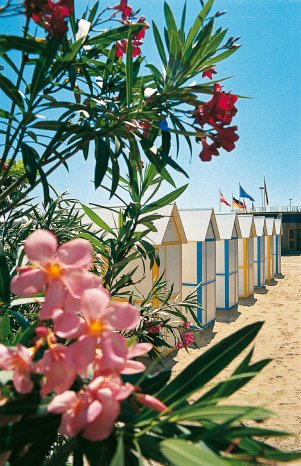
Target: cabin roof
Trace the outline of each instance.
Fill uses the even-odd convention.
[[[257,236],[265,236],[267,235],[266,218],[263,216],[254,216],[254,220],[256,233]]]
[[[180,215],[182,222],[186,235],[188,241],[205,241],[210,227],[211,222],[214,237],[215,241],[220,239],[217,223],[213,209],[180,209]]]
[[[240,226],[238,221],[236,213],[218,213],[216,214],[215,215],[221,241],[222,240],[227,240],[232,238],[233,230],[235,226],[235,228],[237,233],[237,237],[240,238],[242,237],[241,234]]]
[[[256,237],[256,233],[253,215],[249,214],[242,214],[237,216],[239,222],[242,238],[249,238]]]
[[[267,233],[268,236],[275,235],[276,233],[275,224],[274,220],[276,219],[270,217],[266,217],[266,221]]]
[[[282,221],[280,218],[276,218],[275,220],[274,218],[275,225],[276,235],[280,235],[283,234]]]

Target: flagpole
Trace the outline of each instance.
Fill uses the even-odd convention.
[[[221,192],[219,188],[219,211],[221,214]]]

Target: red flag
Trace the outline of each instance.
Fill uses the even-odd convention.
[[[228,206],[231,207],[231,206],[226,200],[220,190],[220,203],[223,203]]]

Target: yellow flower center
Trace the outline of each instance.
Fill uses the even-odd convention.
[[[89,324],[89,332],[90,336],[96,337],[100,336],[105,329],[105,325],[100,321],[96,320],[98,321],[94,321]]]
[[[63,271],[62,267],[58,264],[56,263],[52,263],[54,264],[51,264],[46,267],[46,272],[49,280],[50,279],[59,279],[61,276],[63,272]]]

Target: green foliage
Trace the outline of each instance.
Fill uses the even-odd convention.
[[[74,41],[77,29],[75,16],[71,20],[73,37],[47,38],[42,40],[32,36],[25,27],[23,36],[10,36],[0,35],[0,56],[10,69],[12,79],[0,72],[0,91],[5,97],[6,108],[0,108],[0,138],[3,138],[4,148],[0,163],[0,174],[2,186],[0,193],[0,216],[17,206],[37,184],[41,183],[44,191],[44,203],[50,203],[48,175],[62,164],[68,169],[68,160],[82,151],[85,161],[94,148],[95,158],[95,189],[100,186],[107,170],[111,169],[111,196],[116,192],[120,179],[120,165],[122,159],[139,164],[143,158],[154,164],[161,174],[167,165],[179,172],[185,173],[171,152],[171,134],[175,134],[178,154],[181,134],[185,139],[191,151],[191,136],[202,135],[194,130],[191,111],[202,102],[202,94],[212,94],[213,83],[199,82],[191,86],[187,83],[193,78],[199,79],[200,73],[233,53],[235,49],[222,44],[227,30],[214,29],[214,17],[208,17],[214,1],[208,0],[186,36],[184,13],[181,24],[177,25],[170,5],[164,4],[165,26],[164,41],[157,26],[153,22],[153,30],[156,44],[165,72],[161,72],[156,66],[149,64],[143,69],[144,57],[132,58],[133,47],[132,42],[136,34],[144,28],[143,24],[131,22],[99,33],[99,26],[104,20],[105,11],[98,14],[98,3],[84,13],[83,17],[92,19],[88,37]],[[5,162],[18,160],[23,157],[25,171],[16,182],[9,179],[9,173],[1,171]],[[127,50],[124,60],[115,56],[115,42],[127,39]],[[172,127],[166,131],[160,130],[160,122],[170,120]],[[149,134],[144,133],[141,126],[142,122],[150,122]],[[151,89],[155,92],[151,98],[144,97],[146,89]],[[18,191],[25,181],[31,185],[22,192]],[[7,201],[17,191],[18,196]]]
[[[189,366],[174,379],[170,381],[171,371],[162,371],[156,375],[139,374],[125,377],[129,382],[140,385],[142,389],[164,400],[170,410],[155,415],[145,408],[139,411],[134,411],[130,399],[124,402],[119,425],[109,438],[101,442],[91,442],[80,437],[63,441],[55,450],[51,450],[51,446],[56,439],[56,431],[61,416],[47,414],[47,405],[51,397],[42,399],[34,395],[19,395],[0,408],[0,415],[23,416],[19,421],[0,428],[0,453],[10,448],[16,452],[15,459],[11,464],[41,465],[48,466],[67,465],[68,457],[72,456],[74,465],[81,464],[85,457],[91,466],[97,466],[101,461],[102,466],[141,465],[147,460],[156,461],[163,465],[181,466],[185,464],[194,465],[236,465],[241,466],[261,464],[266,461],[290,461],[300,459],[300,452],[283,452],[258,440],[262,437],[289,435],[283,432],[261,427],[262,421],[274,415],[267,410],[259,407],[225,405],[219,406],[217,399],[200,398],[193,402],[187,401],[192,392],[196,393],[208,384],[212,387],[213,378],[228,365],[231,350],[233,361],[254,339],[261,327],[262,323],[254,323],[240,330],[219,343],[196,359],[193,366]],[[260,362],[250,364],[251,353],[249,353],[225,382],[233,394],[237,389],[237,373],[251,381],[265,365]],[[221,383],[208,390],[217,392]],[[192,386],[188,383],[192,376],[195,382]],[[218,363],[213,356],[220,355]],[[252,419],[252,428],[247,424]]]

